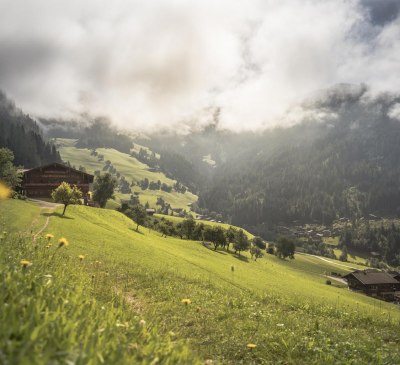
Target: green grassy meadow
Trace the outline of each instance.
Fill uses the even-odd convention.
[[[137,182],[146,178],[150,181],[160,181],[170,186],[176,182],[166,177],[163,173],[149,171],[148,166],[142,163],[135,158],[114,149],[104,148],[97,148],[96,151],[104,156],[105,161],[110,160],[112,164],[122,176],[124,176],[129,183],[132,181]],[[59,138],[55,141],[59,147],[59,151],[62,159],[69,162],[77,168],[83,165],[90,174],[97,170],[103,171],[104,162],[99,162],[96,156],[91,156],[89,149],[75,147],[76,140]],[[197,201],[197,196],[189,192],[185,192],[184,194],[173,191],[169,192],[158,190],[143,190],[137,185],[132,187],[132,192],[138,193],[140,201],[143,205],[148,202],[151,208],[156,208],[157,197],[161,197],[174,208],[191,209],[187,205]],[[116,200],[108,202],[108,208],[114,208],[120,205],[120,199],[130,199],[130,194],[123,194],[116,191]],[[138,152],[139,146],[135,145],[134,149]]]
[[[77,291],[91,294],[72,305],[73,319],[61,317],[59,323],[68,323],[65,335],[83,343],[78,351],[73,340],[58,344],[59,351],[78,353],[79,362],[96,364],[107,358],[109,363],[151,363],[148,352],[152,345],[159,353],[159,363],[196,363],[198,359],[224,364],[394,364],[400,363],[400,312],[398,307],[350,291],[341,284],[326,285],[324,273],[333,271],[344,273],[351,269],[310,256],[297,255],[295,260],[285,261],[269,255],[255,262],[246,255],[239,259],[231,253],[209,250],[197,242],[168,237],[161,239],[160,234],[142,227],[136,233],[134,223],[119,212],[79,206],[68,207],[66,217],[61,217],[59,212],[40,211],[29,202],[9,201],[0,203],[1,218],[6,226],[12,221],[26,231],[30,217],[25,217],[24,211],[34,211],[50,222],[43,234],[50,233],[57,237],[66,237],[70,244],[66,249],[46,248],[45,239],[36,240],[34,249],[29,242],[10,247],[12,255],[2,254],[2,277],[10,270],[16,275],[13,280],[24,280],[17,263],[23,259],[31,260],[35,275],[45,274],[50,270],[63,270],[58,293],[53,292],[54,300],[70,296],[69,279],[74,286],[82,279],[83,287]],[[41,298],[45,291],[33,291],[30,299],[43,303],[35,310],[37,317],[25,319],[30,323],[25,329],[19,327],[20,334],[29,348],[37,354],[43,351],[53,356],[46,333],[51,329],[36,330],[44,316],[51,316],[53,308],[48,309]],[[103,340],[84,332],[74,333],[84,324],[98,330],[105,326],[111,346],[106,346]],[[118,323],[128,322],[129,335],[125,334],[121,337],[108,328],[119,317]],[[8,309],[7,316],[15,319],[25,302],[15,298],[14,309]],[[144,338],[137,324],[140,318],[146,322],[146,328],[152,328],[151,335]],[[109,318],[97,326],[100,306],[105,306],[104,318]],[[19,348],[12,339],[6,353],[14,353]],[[112,353],[118,349],[132,357],[116,358]],[[28,334],[37,331],[43,336],[39,347],[36,337]],[[81,307],[86,301],[90,303],[87,313]],[[181,299],[190,299],[190,304],[184,305]],[[86,257],[81,263],[77,258],[80,254]],[[32,279],[40,289],[41,280]],[[257,345],[253,350],[246,346],[251,343]]]

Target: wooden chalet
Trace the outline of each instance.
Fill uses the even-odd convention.
[[[393,271],[389,272],[392,277],[400,282],[400,273],[396,271]]]
[[[23,176],[21,186],[21,193],[26,195],[27,197],[38,198],[50,198],[53,190],[57,188],[62,182],[66,182],[71,185],[75,185],[82,191],[84,198],[88,193],[90,188],[90,184],[93,183],[94,176],[85,172],[80,171],[65,165],[58,163],[53,163],[48,165],[25,170],[23,170]]]
[[[394,276],[389,273],[379,271],[375,270],[358,270],[344,276],[348,283],[349,289],[356,291],[365,293],[367,295],[390,301],[394,300],[396,292],[400,292],[400,282]]]

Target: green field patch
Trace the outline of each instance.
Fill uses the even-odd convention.
[[[150,182],[159,180],[171,187],[176,181],[167,177],[163,173],[149,171],[149,167],[128,154],[122,153],[114,149],[102,148],[95,149],[99,154],[104,155],[104,161],[110,160],[112,164],[117,170],[129,183],[134,182],[135,184],[147,178]],[[57,138],[56,143],[58,144],[61,157],[64,161],[68,161],[77,168],[81,166],[85,167],[88,172],[93,174],[96,170],[103,173],[105,162],[100,162],[96,156],[92,156],[90,150],[85,148],[75,148],[76,140],[64,139]],[[161,190],[143,190],[137,185],[131,187],[133,193],[137,193],[139,197],[141,204],[149,203],[150,207],[157,208],[156,204],[158,196],[162,198],[174,208],[180,208],[189,211],[190,207],[189,205],[197,201],[197,196],[188,191],[183,194],[174,191],[170,192],[166,192]],[[107,207],[114,208],[120,204],[121,199],[128,200],[132,194],[123,194],[116,191],[116,201],[108,203]],[[137,144],[135,148],[141,148]]]

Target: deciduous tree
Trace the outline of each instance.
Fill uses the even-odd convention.
[[[237,252],[240,257],[242,251],[246,251],[249,249],[250,245],[248,238],[242,229],[241,229],[236,232],[233,246],[236,254]]]
[[[129,209],[127,215],[135,221],[137,225],[136,231],[140,230],[139,229],[139,226],[144,224],[147,216],[146,211],[143,206],[139,205],[136,205]]]
[[[276,246],[276,255],[280,258],[284,259],[288,257],[292,259],[294,259],[295,248],[295,244],[293,240],[291,238],[284,236],[278,238]]]
[[[64,207],[62,215],[65,215],[65,212],[68,205],[77,204],[79,203],[81,198],[82,198],[82,194],[81,190],[77,187],[75,186],[71,187],[67,182],[62,182],[52,193],[51,195],[53,200],[58,203],[63,203]]]
[[[104,208],[108,200],[114,198],[114,191],[117,185],[117,181],[115,177],[108,173],[96,177],[93,186],[93,199],[99,203],[100,207]]]
[[[7,148],[0,148],[0,180],[9,187],[13,189],[20,184],[21,178],[21,173],[19,173],[17,169],[13,164],[14,159],[14,155],[12,151]]]
[[[261,252],[263,251],[258,247],[254,245],[250,248],[250,252],[252,259],[253,257],[255,261],[259,258],[263,257],[265,255]]]

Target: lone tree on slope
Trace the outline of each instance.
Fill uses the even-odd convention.
[[[243,231],[242,229],[241,229],[237,231],[234,242],[233,247],[235,251],[235,255],[237,252],[240,257],[241,255],[241,251],[247,251],[250,247],[250,243],[247,236]]]
[[[284,236],[278,238],[276,246],[276,255],[280,258],[284,259],[288,257],[292,259],[294,259],[295,248],[295,244],[293,240],[291,238]]]
[[[115,177],[108,173],[98,176],[95,181],[93,185],[93,200],[98,202],[101,208],[105,207],[108,200],[114,198],[114,191],[117,185],[117,181]]]
[[[137,233],[139,229],[139,226],[144,224],[146,220],[147,214],[145,209],[140,205],[134,205],[128,212],[128,216],[135,221],[137,225],[136,229]]]
[[[79,203],[81,198],[82,198],[82,194],[81,190],[77,187],[75,186],[71,187],[67,182],[63,182],[52,192],[51,196],[54,201],[58,203],[63,203],[64,207],[62,215],[64,216],[65,214],[66,209],[68,205],[78,204]]]

